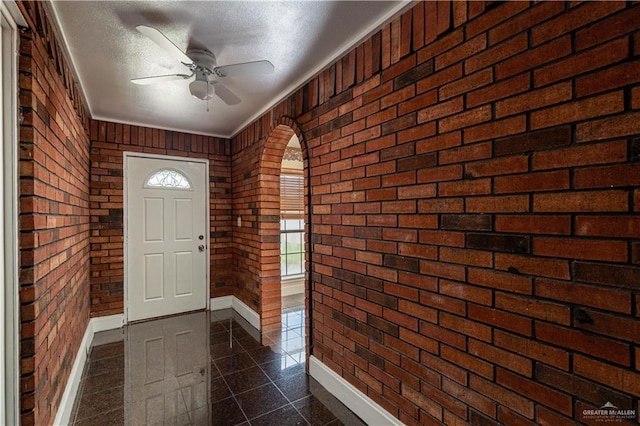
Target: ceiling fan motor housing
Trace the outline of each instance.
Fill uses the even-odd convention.
[[[189,49],[186,53],[188,57],[192,59],[196,67],[194,71],[197,71],[199,67],[204,73],[213,74],[216,67],[216,59],[213,53],[206,49]]]

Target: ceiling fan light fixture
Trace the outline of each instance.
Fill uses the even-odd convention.
[[[214,94],[212,88],[207,80],[196,79],[189,84],[189,89],[192,96],[201,100],[207,100],[212,98]]]

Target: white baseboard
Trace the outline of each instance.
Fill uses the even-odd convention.
[[[260,318],[259,314],[254,311],[247,305],[238,298],[234,297],[232,306],[235,311],[239,314],[246,320],[255,328],[259,331],[261,329]]]
[[[117,315],[113,315],[102,317],[98,317],[92,318],[90,322],[93,326],[93,332],[94,334],[98,332],[103,331],[117,329],[123,327],[124,323],[124,314],[119,314]]]
[[[214,311],[217,310],[232,308],[255,328],[259,330],[261,329],[259,313],[257,313],[242,301],[234,296],[225,296],[221,297],[210,299],[210,310]]]
[[[403,423],[393,416],[383,408],[324,364],[314,356],[310,356],[309,361],[309,374],[316,380],[326,389],[369,425],[403,425]]]
[[[113,315],[104,317],[91,318],[86,328],[84,335],[77,353],[59,405],[53,424],[56,425],[66,425],[70,424],[73,407],[79,388],[83,372],[94,335],[96,332],[119,328],[123,327],[124,315]]]
[[[213,311],[232,308],[234,296],[222,296],[224,297],[210,298],[210,310]]]

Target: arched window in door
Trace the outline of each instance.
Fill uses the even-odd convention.
[[[187,177],[175,170],[167,169],[163,169],[154,172],[145,180],[144,187],[147,188],[156,188],[177,189],[190,190],[192,187]]]

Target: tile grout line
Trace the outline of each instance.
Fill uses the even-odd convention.
[[[244,417],[246,422],[250,423],[249,418],[237,399],[227,380],[211,355],[210,353],[209,357],[217,370],[220,374],[221,379],[223,380],[236,404],[241,411]],[[227,331],[230,335],[230,342],[233,339],[232,334],[232,330],[227,328]],[[223,320],[218,321],[225,327]],[[232,320],[230,317],[230,324]],[[240,424],[242,423],[237,423]]]
[[[223,318],[215,316],[207,317],[207,335],[197,340],[205,346],[209,346],[207,356],[211,373],[208,381],[222,379],[223,384],[242,415],[241,423],[255,424],[258,419],[282,411],[290,414],[297,413],[306,425],[313,424],[315,417],[307,418],[301,410],[306,407],[303,402],[306,398],[311,403],[309,376],[305,371],[298,371],[299,366],[303,368],[306,361],[300,361],[299,340],[305,348],[306,325],[299,320],[304,317],[304,310],[287,309],[286,313],[290,318],[282,322],[277,334],[261,333],[256,337],[237,317]],[[100,350],[97,354],[100,358],[91,360],[91,351],[88,355],[87,366],[81,379],[80,388],[73,412],[71,425],[78,425],[79,404],[86,399],[87,383],[90,365],[98,365],[98,374],[92,374],[91,378],[112,374],[116,367],[112,361],[124,357],[126,354],[113,354],[111,350],[107,351]],[[259,406],[255,416],[249,418],[246,408],[241,405],[239,395],[272,385],[277,391],[274,395],[276,399],[283,397],[282,405],[261,413]],[[80,424],[105,414],[117,415],[116,411],[124,407],[110,405],[107,410],[82,419]],[[256,368],[255,372],[265,375],[263,379],[256,375],[243,383],[242,371]],[[233,374],[238,375],[239,382],[234,387],[241,389],[247,385],[251,388],[239,392],[232,389],[230,378]],[[190,421],[194,421],[195,411],[187,409],[187,414]],[[285,391],[290,382],[293,386],[289,397]],[[187,407],[186,394],[181,394],[181,402]],[[213,397],[209,395],[207,404],[211,410]],[[223,375],[223,361],[230,366]],[[292,366],[294,370],[283,374],[279,370],[284,371]],[[211,350],[214,345],[219,345],[219,350]],[[297,381],[304,380],[304,389]],[[304,395],[292,399],[302,391]],[[225,350],[223,346],[228,346],[232,351]],[[107,389],[114,389],[120,387],[115,385]],[[211,336],[212,327],[217,331]],[[301,402],[300,410],[295,404]],[[251,385],[263,380],[260,385]],[[265,400],[265,407],[271,405]],[[217,357],[215,353],[224,355]],[[241,368],[250,363],[249,367]],[[322,419],[322,424],[328,423]],[[210,377],[216,375],[215,379]]]

